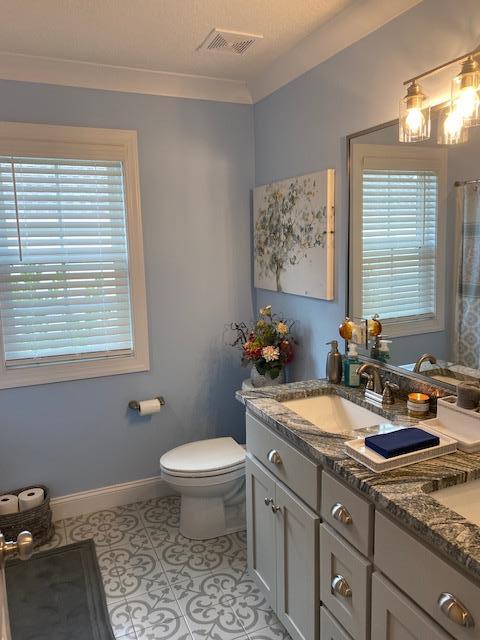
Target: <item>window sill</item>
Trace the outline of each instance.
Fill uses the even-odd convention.
[[[383,331],[388,338],[406,337],[428,333],[439,332],[445,330],[445,324],[443,319],[437,318],[430,318],[432,319],[414,320],[405,321],[405,322],[393,320],[381,320]]]
[[[115,358],[106,358],[102,360],[95,361],[73,362],[57,364],[36,365],[25,367],[11,368],[7,369],[3,367],[0,371],[0,389],[21,387],[101,377],[147,371],[149,370],[149,356],[132,355]]]

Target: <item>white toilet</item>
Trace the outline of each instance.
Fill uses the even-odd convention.
[[[245,449],[229,436],[193,442],[183,445],[169,451],[160,458],[161,473],[166,482],[181,495],[180,533],[187,538],[203,540],[239,531],[245,529]]]

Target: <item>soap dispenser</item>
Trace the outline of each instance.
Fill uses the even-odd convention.
[[[331,383],[340,384],[342,377],[342,357],[338,350],[338,340],[333,340],[325,344],[331,345],[331,351],[327,354],[326,370],[326,374],[329,382]]]
[[[386,364],[390,358],[390,352],[389,345],[390,345],[392,341],[391,340],[381,339],[379,349],[378,360]]]
[[[360,387],[360,377],[358,373],[358,369],[362,365],[358,357],[357,347],[355,343],[350,343],[348,347],[348,353],[344,363],[344,384],[349,387]]]

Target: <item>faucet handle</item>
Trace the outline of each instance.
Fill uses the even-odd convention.
[[[373,375],[369,373],[365,371],[361,373],[361,377],[366,379],[367,380],[366,387],[367,390],[374,390],[374,382]]]
[[[384,386],[383,394],[382,395],[383,399],[383,403],[388,404],[394,404],[395,400],[394,391],[399,391],[399,385],[396,384],[389,381],[385,381]]]

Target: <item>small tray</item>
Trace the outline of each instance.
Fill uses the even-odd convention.
[[[374,472],[379,473],[392,470],[415,463],[420,462],[452,453],[457,450],[457,444],[456,440],[422,423],[421,428],[430,433],[439,437],[440,443],[436,446],[387,459],[365,446],[365,438],[360,438],[345,442],[346,453],[355,460]],[[406,426],[399,426],[396,430],[406,428]],[[391,431],[395,429],[387,429]]]
[[[466,429],[462,429],[462,425],[457,422],[453,427],[449,428],[439,417],[420,422],[418,426],[427,430],[431,428],[438,432],[456,440],[458,450],[469,453],[480,452],[480,424],[476,430]]]

